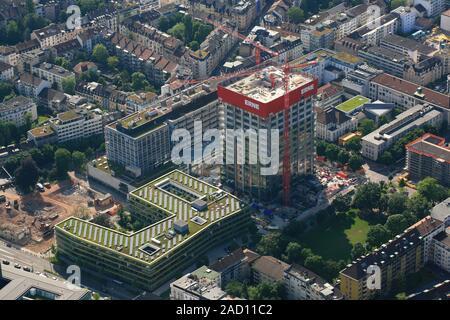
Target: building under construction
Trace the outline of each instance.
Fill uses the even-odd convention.
[[[223,113],[220,120],[225,129],[242,129],[247,132],[252,129],[259,133],[259,129],[267,129],[268,134],[264,136],[257,134],[257,146],[267,145],[271,156],[279,155],[278,169],[274,175],[261,175],[261,169],[270,165],[264,165],[259,156],[256,164],[250,164],[250,158],[255,157],[256,148],[249,148],[256,145],[255,140],[250,139],[248,133],[242,141],[240,137],[227,135],[225,141],[225,164],[223,172],[224,182],[239,192],[250,195],[258,199],[273,199],[283,190],[284,195],[289,195],[290,180],[297,175],[308,174],[312,173],[314,158],[314,116],[312,104],[312,98],[317,92],[317,80],[303,74],[291,73],[286,70],[272,66],[263,69],[230,85],[218,87],[218,95],[223,107]],[[279,145],[278,150],[271,150],[271,129],[277,129],[279,134]],[[289,142],[286,154],[284,149],[287,141]],[[289,123],[288,130],[285,131],[285,123]],[[245,161],[238,162],[243,154]],[[229,148],[230,143],[233,147]],[[288,92],[287,98],[285,92]]]

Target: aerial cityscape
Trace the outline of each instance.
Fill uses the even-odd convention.
[[[221,314],[272,314],[271,301],[346,300],[450,300],[450,0],[4,0],[0,0],[0,300],[190,300],[206,300],[245,306],[245,301],[267,300],[248,309],[223,309]],[[186,302],[176,314],[208,316],[221,311],[203,307],[196,309]]]

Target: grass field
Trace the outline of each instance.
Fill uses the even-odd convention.
[[[331,259],[338,260],[343,259],[345,260],[351,257],[352,246],[356,243],[364,243],[367,239],[367,234],[369,230],[369,223],[366,221],[358,217],[346,217],[346,219],[342,219],[328,227],[317,226],[301,237],[301,243],[306,246],[311,248],[314,253],[318,254],[327,259]]]
[[[336,109],[340,110],[344,112],[349,112],[362,105],[369,102],[370,101],[368,98],[361,96],[356,96],[344,102],[337,106],[336,105]]]
[[[41,115],[38,117],[38,125],[40,125],[46,121],[50,118],[49,116]]]

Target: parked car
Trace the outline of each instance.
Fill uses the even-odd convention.
[[[21,265],[17,263],[15,263],[14,266],[15,268],[20,269],[21,269]]]
[[[31,268],[27,266],[24,266],[23,269],[24,271],[31,272]]]
[[[10,263],[10,262],[6,260],[2,260],[2,263],[5,265],[9,265]]]

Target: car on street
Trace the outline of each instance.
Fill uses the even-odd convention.
[[[17,263],[15,263],[14,266],[16,269],[21,269],[21,265]]]
[[[27,266],[24,266],[23,269],[24,271],[31,272],[31,268]]]
[[[2,260],[2,264],[7,265],[11,264],[10,263],[10,262],[6,260]]]

